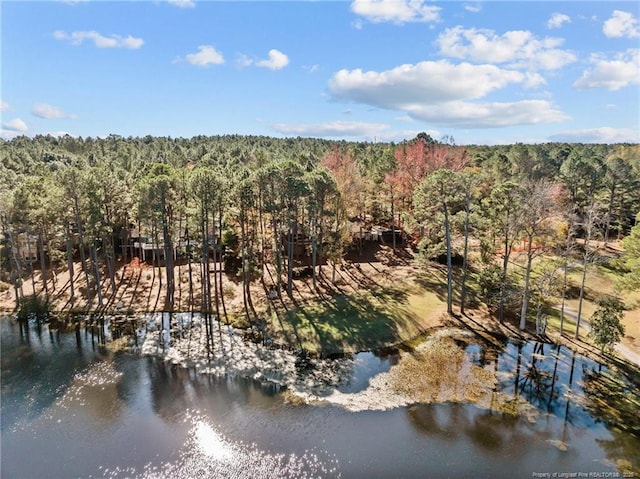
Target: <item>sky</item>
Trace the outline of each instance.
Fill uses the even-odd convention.
[[[437,139],[450,136],[459,144],[492,144],[561,142],[640,143],[640,2],[590,1],[545,2],[505,1],[436,2],[421,0],[285,1],[211,1],[199,0],[129,1],[0,1],[1,33],[0,92],[1,138],[41,134],[103,137],[109,135],[190,137],[198,135],[243,134],[288,137],[302,136],[361,141],[403,141],[425,131]]]

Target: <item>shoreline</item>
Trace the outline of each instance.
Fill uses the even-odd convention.
[[[257,333],[271,344],[291,351],[302,350],[320,358],[386,349],[404,349],[441,327],[456,326],[466,328],[489,342],[495,342],[496,337],[514,340],[538,339],[558,342],[603,361],[615,363],[622,360],[608,354],[603,356],[583,336],[576,341],[566,332],[562,337],[551,327],[543,339],[530,330],[520,331],[515,324],[501,324],[483,308],[467,308],[467,314],[446,315],[444,291],[447,284],[442,265],[417,266],[407,251],[407,257],[392,252],[390,248],[383,247],[359,263],[346,263],[337,267],[335,282],[330,280],[330,266],[324,266],[314,289],[311,278],[299,278],[294,281],[293,295],[270,298],[259,280],[250,284],[253,311],[247,312],[242,296],[242,284],[229,277],[224,282],[220,313],[221,324],[229,324],[247,336]],[[106,276],[101,285],[105,305],[99,308],[95,299],[88,305],[84,303],[87,292],[78,263],[75,270],[76,302],[70,300],[70,279],[66,271],[55,272],[55,288],[49,278],[49,310],[57,316],[104,316],[129,317],[167,313],[176,314],[197,314],[199,284],[186,282],[185,265],[176,265],[175,272],[179,281],[173,311],[163,311],[167,286],[159,283],[164,271],[142,263],[135,267],[121,264],[116,273],[117,289],[111,290]],[[0,316],[17,314],[12,289],[0,295]],[[35,273],[36,294],[45,297],[41,278]],[[25,297],[33,294],[32,281],[24,281]],[[640,366],[639,362],[629,358],[634,367]]]
[[[497,320],[484,318],[478,321],[473,317],[484,312],[470,310],[465,316],[457,314],[450,316],[441,313],[438,322],[425,328],[415,335],[405,338],[397,338],[393,341],[381,344],[370,343],[365,348],[326,349],[309,350],[302,348],[297,348],[283,342],[278,342],[267,337],[267,342],[256,341],[250,326],[238,326],[213,319],[214,323],[221,327],[231,327],[246,341],[283,351],[303,354],[312,359],[331,359],[347,357],[361,353],[393,353],[403,351],[412,351],[429,337],[441,331],[456,328],[473,334],[478,340],[490,345],[506,340],[512,342],[540,341],[547,344],[559,344],[588,358],[612,366],[629,368],[640,382],[640,363],[634,355],[628,358],[617,349],[615,355],[608,353],[602,354],[600,350],[593,345],[580,339],[576,339],[566,333],[561,336],[556,330],[542,337],[527,330],[521,331],[514,325],[507,322],[500,324]],[[56,316],[89,316],[99,314],[103,317],[124,317],[132,322],[136,320],[145,321],[145,318],[136,318],[136,316],[161,316],[167,313],[176,316],[192,315],[198,317],[203,314],[198,311],[115,311],[111,310],[67,311],[49,311]],[[9,317],[17,312],[0,309],[0,317]]]

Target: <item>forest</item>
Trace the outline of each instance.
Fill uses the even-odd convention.
[[[4,310],[22,312],[38,307],[48,310],[83,312],[138,311],[135,299],[124,305],[123,292],[144,281],[158,292],[152,309],[159,311],[195,311],[251,327],[265,326],[273,315],[293,321],[313,314],[318,303],[333,301],[334,309],[345,308],[337,299],[348,297],[344,278],[347,272],[360,273],[357,292],[402,294],[403,277],[417,284],[425,271],[432,271],[435,279],[428,285],[422,276],[422,291],[434,293],[449,315],[483,310],[489,317],[541,333],[556,315],[561,334],[571,321],[577,338],[580,322],[586,311],[636,311],[629,317],[637,323],[640,280],[640,145],[568,144],[458,145],[449,137],[438,141],[424,133],[399,144],[233,135],[185,139],[164,137],[127,138],[115,135],[102,138],[35,136],[0,140],[0,224],[2,231],[0,282]],[[385,283],[378,262],[390,270],[402,265],[405,269]],[[413,308],[411,315],[427,315],[430,308]],[[318,336],[331,336],[328,331],[313,325]],[[361,263],[373,264],[373,269],[362,270]],[[569,315],[569,304],[578,311]]]

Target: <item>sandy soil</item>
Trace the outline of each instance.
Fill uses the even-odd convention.
[[[45,290],[40,269],[34,271],[34,282],[29,277],[23,281],[24,296],[35,294],[47,296],[52,310],[67,312],[89,312],[99,310],[109,313],[140,313],[172,310],[178,312],[198,311],[202,310],[202,288],[199,262],[192,264],[190,275],[188,263],[175,266],[176,289],[173,308],[168,305],[166,294],[166,273],[163,267],[153,267],[134,258],[130,263],[117,265],[114,290],[111,284],[106,266],[100,271],[103,308],[99,307],[97,291],[91,273],[88,287],[80,261],[74,263],[74,281],[75,297],[71,299],[71,286],[69,273],[66,268],[48,272]],[[334,283],[332,265],[324,265],[320,268],[315,290],[310,277],[295,279],[291,298],[282,286],[280,297],[269,299],[269,290],[276,282],[274,269],[265,268],[263,281],[254,281],[251,285],[252,318],[268,316],[275,312],[283,313],[335,296],[351,296],[377,288],[392,286],[396,288],[411,284],[416,271],[412,264],[410,251],[398,251],[395,255],[388,247],[374,247],[360,254],[355,252],[336,268]],[[238,275],[223,273],[220,315],[222,321],[241,327],[249,326],[250,315],[247,315],[242,292],[242,284]],[[418,316],[411,337],[441,324],[441,303],[431,312]],[[15,294],[12,288],[0,294],[0,311],[11,312],[16,310]],[[221,264],[210,263],[212,271]],[[286,284],[286,270],[281,280]],[[412,338],[400,336],[400,340],[407,340]]]
[[[389,248],[383,247],[369,255],[355,256],[357,263],[348,258],[343,265],[337,268],[335,285],[331,283],[331,265],[325,265],[319,268],[321,279],[317,284],[317,293],[313,291],[311,278],[295,279],[293,299],[287,298],[283,288],[282,301],[307,300],[320,294],[343,293],[358,290],[366,284],[392,284],[400,280],[409,279],[414,270],[409,261],[409,252],[405,251],[395,257]],[[106,266],[100,269],[103,310],[142,312],[168,311],[166,293],[165,267],[154,267],[135,258],[130,262],[117,264],[115,275],[115,291],[111,286]],[[71,300],[70,276],[67,268],[58,268],[55,272],[47,271],[47,291],[44,286],[40,268],[34,270],[34,281],[29,277],[23,280],[24,296],[35,294],[48,296],[52,309],[58,311],[91,311],[99,309],[97,291],[90,271],[88,288],[80,261],[74,261],[74,278],[75,298]],[[200,263],[192,263],[190,276],[188,263],[175,265],[176,289],[172,311],[200,310],[202,298],[200,275]],[[241,279],[239,275],[223,273],[224,304],[229,312],[238,313],[244,309]],[[254,281],[251,286],[251,294],[255,308],[265,307],[267,301],[267,293],[260,281]],[[0,295],[0,311],[10,312],[16,309],[15,295],[12,287]],[[264,276],[265,287],[275,284],[274,272],[265,267]],[[211,271],[221,267],[221,263],[210,262]],[[281,279],[286,282],[286,270]]]

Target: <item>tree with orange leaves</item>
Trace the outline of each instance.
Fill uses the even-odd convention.
[[[359,212],[365,187],[365,181],[354,158],[350,152],[341,150],[336,144],[332,151],[326,155],[321,162],[321,166],[329,170],[334,178],[344,206],[348,214],[354,215]]]

